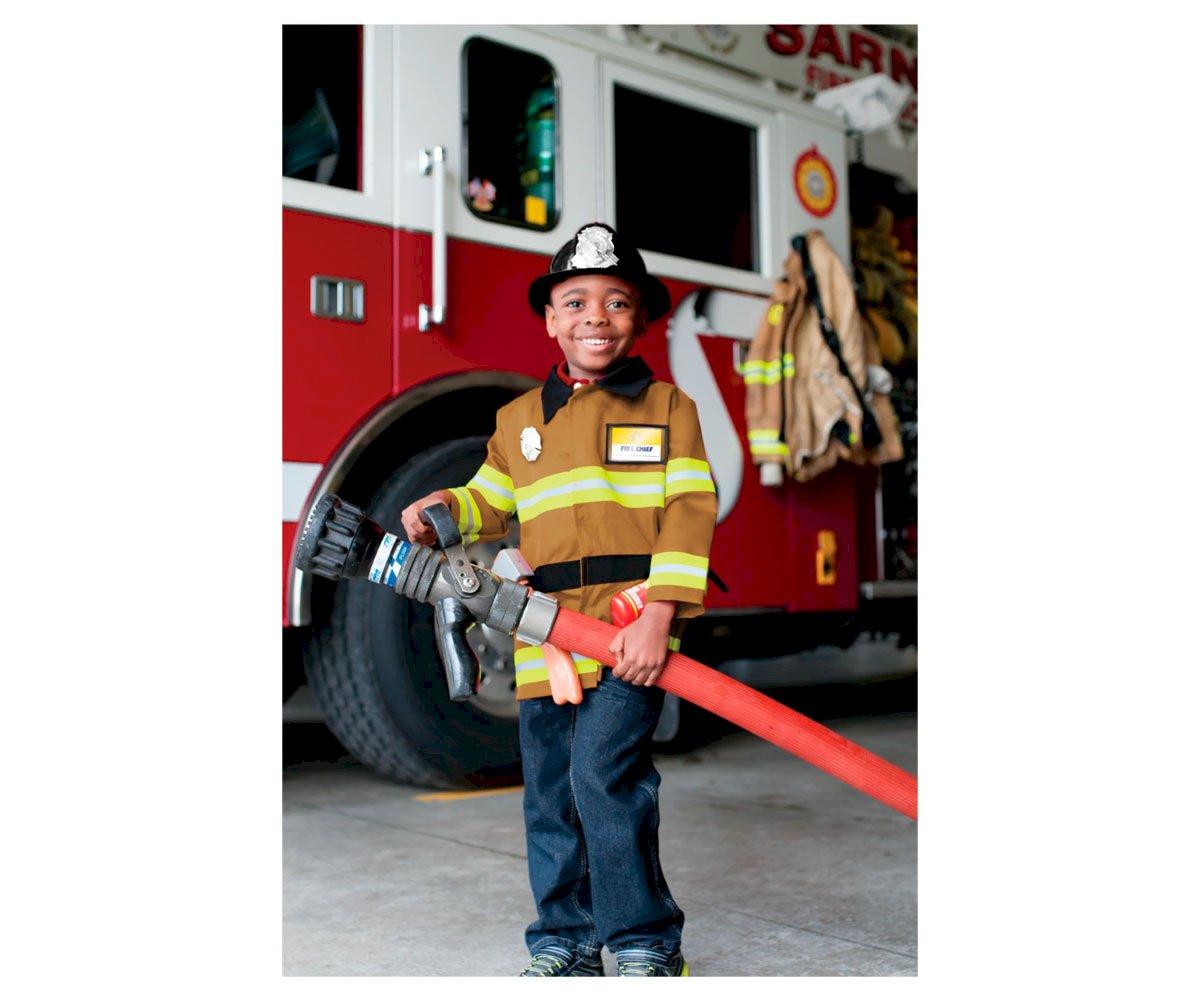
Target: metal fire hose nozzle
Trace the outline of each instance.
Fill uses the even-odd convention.
[[[559,607],[556,600],[513,581],[503,579],[468,561],[458,527],[444,502],[422,509],[421,518],[433,528],[438,539],[438,549],[415,545],[368,519],[362,510],[330,493],[318,498],[308,514],[296,550],[295,565],[300,569],[332,580],[365,578],[392,588],[396,593],[434,606],[438,650],[446,670],[451,699],[464,701],[478,691],[479,663],[464,635],[473,624],[480,623],[533,644],[546,642]]]

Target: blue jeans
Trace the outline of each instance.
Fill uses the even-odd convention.
[[[549,944],[557,944],[597,957],[603,945],[613,952],[626,947],[646,947],[670,953],[679,949],[684,915],[671,896],[658,861],[659,775],[651,758],[649,744],[663,706],[664,691],[656,687],[634,686],[617,678],[605,667],[598,687],[585,691],[581,706],[557,705],[548,697],[525,700],[520,703],[520,739],[525,786],[524,805],[529,873],[538,916],[526,930],[526,942],[532,954]]]

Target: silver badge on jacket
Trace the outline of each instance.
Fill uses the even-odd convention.
[[[522,430],[520,437],[520,447],[523,455],[527,461],[532,462],[536,460],[542,451],[542,442],[538,431],[531,425]]]

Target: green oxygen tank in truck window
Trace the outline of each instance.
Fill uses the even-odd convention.
[[[525,197],[525,222],[543,226],[550,224],[555,214],[555,177],[556,121],[555,95],[553,87],[539,87],[532,92],[526,104],[523,165],[520,179]]]

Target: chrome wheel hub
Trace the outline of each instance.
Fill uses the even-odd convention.
[[[515,674],[512,637],[477,623],[467,632],[467,638],[480,663],[481,675],[478,692],[470,702],[478,709],[497,718],[516,719],[519,713],[519,706],[515,699]],[[477,565],[490,568],[499,552],[505,548],[514,548],[519,546],[519,525],[514,522],[506,538],[484,543],[474,543],[466,547],[468,558]]]

